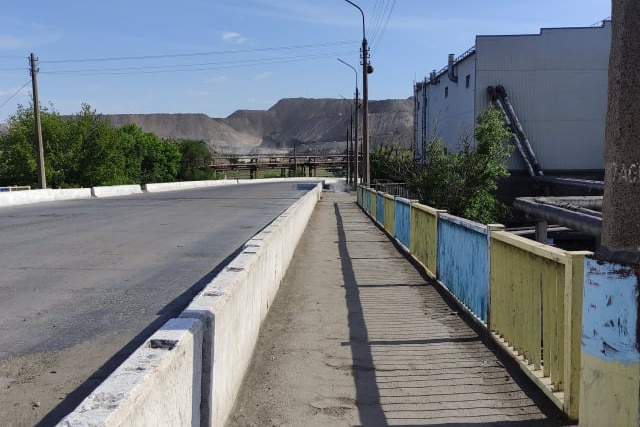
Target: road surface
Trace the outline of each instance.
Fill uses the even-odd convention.
[[[310,188],[310,184],[276,183],[222,187],[111,198],[55,202],[0,208],[0,420],[0,426],[52,425],[71,410],[156,329],[172,317],[176,317],[198,292],[232,256],[241,245],[281,213]]]

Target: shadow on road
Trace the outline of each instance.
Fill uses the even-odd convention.
[[[388,266],[383,264],[385,257],[378,258],[367,250],[366,268],[361,254],[349,253],[349,244],[362,245],[364,240],[348,240],[343,216],[353,214],[353,207],[349,205],[349,212],[341,212],[342,205],[334,203],[338,237],[338,245],[348,313],[349,341],[352,357],[352,373],[356,389],[356,404],[362,426],[401,425],[407,427],[426,425],[443,427],[482,426],[505,427],[547,427],[567,425],[564,415],[520,370],[517,364],[503,353],[493,344],[486,331],[473,321],[447,292],[427,276],[405,252],[399,251],[402,261],[410,261],[424,281],[421,286],[414,280],[405,284],[400,283]],[[368,274],[383,283],[359,283],[371,267],[383,272],[384,279]],[[421,293],[428,303],[416,301],[416,293],[405,291],[412,288],[429,290],[428,294]],[[503,409],[492,405],[512,407],[514,417],[510,421]],[[460,419],[473,417],[479,415],[477,421],[460,423]],[[490,420],[493,415],[506,416],[508,420]],[[358,272],[354,270],[353,259],[359,259]],[[453,410],[459,404],[470,409]],[[465,353],[483,353],[482,357]],[[391,333],[383,337],[380,332]],[[487,365],[481,365],[484,357]]]
[[[54,425],[71,412],[91,393],[119,366],[139,347],[152,335],[170,319],[179,317],[180,313],[187,307],[199,292],[243,250],[244,243],[213,269],[164,307],[158,313],[159,317],[145,328],[128,343],[117,352],[85,381],[39,421],[35,427],[46,427]]]

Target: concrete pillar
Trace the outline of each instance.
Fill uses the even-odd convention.
[[[604,257],[610,259],[615,256],[615,261],[628,261],[640,264],[640,196],[640,105],[640,26],[640,3],[636,0],[612,0],[612,41],[609,65],[608,105],[606,127],[605,164],[605,188],[603,204],[603,227],[601,243]]]
[[[536,241],[541,242],[539,243],[547,244],[548,236],[548,225],[547,221],[543,220],[538,220],[540,221],[536,221],[535,228],[535,235]]]
[[[603,226],[600,246],[595,259],[587,259],[584,268],[585,274],[582,311],[582,352],[581,356],[579,421],[581,426],[640,426],[640,220],[640,78],[640,0],[612,0],[612,41],[609,65],[609,76],[605,155],[605,190],[603,204]]]

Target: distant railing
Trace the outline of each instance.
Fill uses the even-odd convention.
[[[31,190],[31,187],[29,186],[0,186],[0,192],[5,192],[20,191],[24,191]]]
[[[358,204],[373,218],[419,262],[430,276],[434,278],[482,325],[489,331],[493,339],[518,361],[525,372],[570,419],[578,419],[582,298],[585,256],[590,252],[569,252],[528,240],[505,231],[503,226],[479,224],[409,200],[361,186],[358,190]]]
[[[377,182],[373,186],[376,190],[393,196],[397,196],[405,198],[409,198],[409,192],[405,183],[387,183],[381,182],[383,183]]]

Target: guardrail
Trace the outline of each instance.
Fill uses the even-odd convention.
[[[523,370],[570,419],[578,419],[580,373],[580,345],[584,257],[591,252],[569,252],[531,241],[504,231],[504,227],[498,224],[490,225],[479,224],[403,198],[377,192],[371,188],[360,187],[358,191],[360,206],[415,259],[424,267],[426,272],[442,286],[489,332],[493,339],[516,359]],[[375,192],[376,203],[372,209],[370,201]],[[383,199],[383,206],[376,202]]]

